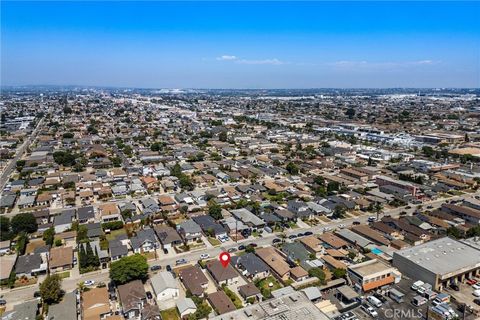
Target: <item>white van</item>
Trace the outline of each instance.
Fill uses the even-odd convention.
[[[373,296],[368,296],[367,299],[368,302],[374,306],[378,308],[380,308],[382,306],[382,302],[380,300]]]
[[[424,284],[424,282],[419,280],[419,281],[414,282],[411,287],[412,290],[417,291],[419,287],[423,286]]]

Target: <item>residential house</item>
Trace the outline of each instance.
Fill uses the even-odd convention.
[[[206,262],[206,268],[220,288],[223,285],[229,285],[238,283],[240,277],[230,263],[224,268],[222,264],[218,259],[213,259]]]
[[[253,283],[250,282],[246,284],[238,287],[238,291],[242,298],[247,301],[248,300],[253,298],[256,301],[261,301],[262,297],[262,295],[260,291]]]
[[[55,247],[50,250],[49,263],[49,268],[51,273],[56,272],[68,270],[72,269],[73,265],[73,247]]]
[[[253,253],[247,253],[240,256],[232,256],[231,260],[231,264],[235,266],[242,274],[244,276],[248,278],[253,280],[267,278],[270,274],[270,270],[266,263]]]
[[[163,271],[156,274],[150,278],[151,283],[156,299],[161,301],[165,300],[174,299],[179,297],[179,289],[177,281],[174,278],[171,272]]]
[[[16,263],[15,268],[15,273],[18,278],[24,276],[29,277],[34,276],[38,274],[46,273],[48,266],[47,259],[45,254],[37,253],[32,254],[19,256]]]
[[[189,315],[194,313],[198,310],[195,304],[192,299],[188,298],[180,298],[176,303],[177,309],[179,313],[181,319],[183,319]]]
[[[191,219],[189,219],[177,225],[177,230],[180,235],[185,243],[192,243],[201,240],[202,233],[202,229],[201,228],[196,222]]]
[[[216,313],[220,315],[236,310],[235,306],[228,296],[222,291],[218,291],[213,293],[212,293],[207,296],[207,299],[212,306]]]
[[[87,291],[82,292],[81,307],[82,319],[87,320],[93,320],[106,319],[107,316],[113,314],[110,305],[109,294],[106,286],[100,288],[93,288]]]
[[[156,250],[160,245],[156,237],[154,230],[150,228],[145,228],[147,229],[139,230],[136,235],[130,238],[132,248],[135,253],[152,252]]]
[[[115,221],[121,221],[122,219],[120,210],[116,203],[110,202],[106,203],[104,203],[100,205],[99,204],[98,211],[99,217],[102,222],[103,223]]]
[[[55,216],[54,219],[54,225],[55,233],[61,233],[65,231],[66,231],[72,227],[72,222],[74,221],[75,217],[75,210],[73,209],[65,209],[67,210],[63,210],[60,214]]]
[[[258,248],[255,253],[256,255],[266,263],[274,274],[279,278],[283,280],[288,280],[290,276],[290,267],[282,256],[272,247],[266,247],[264,248]]]
[[[54,304],[50,305],[48,309],[48,314],[46,318],[48,320],[55,320],[59,319],[64,320],[78,320],[77,309],[77,302],[76,293],[73,291],[65,294],[61,302]]]
[[[170,249],[173,247],[178,246],[182,244],[182,239],[175,229],[171,227],[162,225],[163,226],[155,226],[154,230],[164,249]]]
[[[200,215],[202,216],[197,216],[192,218],[194,222],[198,224],[201,228],[204,233],[208,235],[213,237],[217,237],[226,236],[227,232],[225,228],[220,224],[215,221],[210,215]]]
[[[265,226],[265,221],[264,221],[259,217],[254,214],[245,208],[240,208],[242,209],[231,210],[231,214],[237,219],[242,221],[245,225],[249,226],[252,230],[256,230]]]
[[[120,285],[117,287],[119,299],[125,319],[135,319],[139,318],[144,307],[147,299],[145,290],[143,285],[140,280],[135,280],[122,285]]]
[[[203,295],[208,286],[208,280],[201,270],[199,266],[195,265],[196,266],[191,266],[183,268],[179,272],[179,277],[183,284],[186,290],[188,290],[192,295],[199,296]]]
[[[87,223],[91,223],[95,221],[95,216],[94,207],[92,206],[88,206],[84,207],[78,208],[77,214],[78,218],[78,222],[82,224]]]

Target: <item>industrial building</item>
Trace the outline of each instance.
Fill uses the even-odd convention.
[[[463,282],[466,278],[480,275],[480,250],[474,247],[447,237],[445,237],[413,247],[394,252],[393,257],[393,266],[397,268],[401,273],[415,280],[421,280],[431,284],[435,290],[441,290],[451,283]]]

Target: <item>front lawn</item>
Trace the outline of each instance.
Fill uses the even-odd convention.
[[[176,320],[180,319],[180,316],[176,307],[166,310],[160,311],[161,317],[161,319],[166,320]]]
[[[70,277],[70,271],[67,271],[59,273],[58,274],[62,280],[63,279]]]
[[[222,243],[217,239],[212,237],[208,237],[208,241],[209,241],[211,245],[216,246],[220,245]]]
[[[295,222],[289,221],[291,222],[288,222],[289,227],[293,229],[295,229],[299,228],[297,224]]]

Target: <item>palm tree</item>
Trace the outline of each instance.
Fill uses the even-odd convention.
[[[379,202],[376,202],[374,208],[375,213],[376,211],[376,219],[379,220],[379,216],[383,209],[383,205]]]

